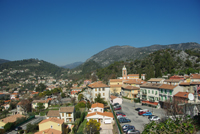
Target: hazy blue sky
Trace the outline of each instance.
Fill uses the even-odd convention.
[[[84,61],[100,51],[115,45],[128,45],[138,47],[149,46],[155,44],[167,45],[168,44],[190,42],[195,42],[200,43],[200,0],[0,0],[0,59],[15,60],[19,60],[32,58],[36,58],[50,62],[60,66],[78,61]]]

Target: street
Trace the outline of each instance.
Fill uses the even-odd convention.
[[[125,113],[127,118],[131,120],[131,122],[129,123],[121,123],[121,127],[122,126],[125,124],[129,124],[135,126],[136,130],[139,130],[141,133],[144,129],[144,125],[150,122],[148,118],[148,117],[139,116],[138,113],[139,112],[134,109],[138,107],[144,109],[149,109],[152,113],[152,107],[144,106],[141,105],[136,103],[137,104],[132,103],[132,102],[123,101],[122,106],[121,104],[122,109],[121,110],[117,110],[114,112],[121,112]],[[157,109],[153,108],[153,115],[156,115],[160,117],[161,118],[165,115],[165,111],[164,110],[160,108],[161,109]],[[134,106],[135,104],[135,107]]]

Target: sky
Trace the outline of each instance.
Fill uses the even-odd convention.
[[[127,45],[135,47],[142,47],[157,44],[165,45],[178,43],[195,42],[200,43],[200,0],[0,0],[0,59],[4,59],[13,61],[33,58],[37,58],[60,66],[80,61],[84,62],[93,55],[110,47],[118,45],[120,46]]]

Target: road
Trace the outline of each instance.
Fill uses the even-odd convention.
[[[141,104],[136,104],[124,101],[123,100],[122,109],[120,110],[114,111],[117,112],[117,111],[125,113],[127,118],[131,120],[131,122],[129,123],[121,123],[121,127],[122,126],[125,124],[129,124],[135,126],[135,128],[141,132],[144,130],[144,125],[149,123],[150,122],[148,118],[148,117],[139,116],[138,113],[139,112],[134,109],[138,107],[139,107],[143,109],[149,109],[152,113],[152,107],[145,106],[139,105]],[[157,109],[153,108],[153,114],[159,116],[160,118],[164,116],[165,115],[165,111],[164,110],[160,108],[161,109]]]
[[[36,116],[35,118],[31,120],[20,126],[20,128],[21,126],[23,130],[27,130],[26,129],[27,124],[31,123],[32,124],[38,123],[44,119],[46,119],[46,117],[44,116]],[[14,130],[11,131],[5,134],[14,134],[18,132]]]

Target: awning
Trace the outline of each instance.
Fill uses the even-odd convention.
[[[157,106],[158,104],[158,102],[154,102],[146,101],[142,101],[143,104],[145,104]]]

